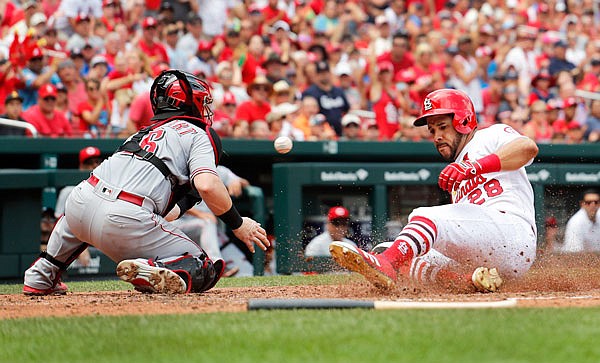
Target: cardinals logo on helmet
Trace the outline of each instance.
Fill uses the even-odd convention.
[[[424,111],[428,111],[432,109],[433,107],[433,105],[430,99],[429,98],[425,98],[423,106]]]

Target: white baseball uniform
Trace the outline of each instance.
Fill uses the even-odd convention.
[[[476,267],[481,266],[496,267],[502,276],[508,278],[520,276],[527,272],[535,260],[537,243],[533,191],[526,175],[525,168],[521,168],[515,171],[503,171],[479,175],[472,179],[462,181],[459,187],[452,194],[453,204],[430,207],[416,208],[409,217],[409,222],[413,217],[423,216],[434,222],[437,229],[437,236],[431,250],[426,254],[413,260],[410,272],[411,278],[420,281],[432,279],[440,269],[459,265]],[[495,152],[502,146],[520,137],[524,137],[508,126],[498,124],[478,131],[457,157],[456,162],[467,160],[473,161]]]
[[[179,229],[162,217],[167,214],[167,207],[172,194],[170,182],[154,165],[128,152],[120,151],[108,158],[92,172],[92,176],[75,187],[67,200],[65,214],[58,222],[48,242],[47,253],[57,261],[69,264],[83,248],[86,243],[97,248],[116,262],[134,258],[165,259],[187,253],[197,257],[203,253],[202,249]],[[216,173],[215,151],[205,130],[185,120],[173,120],[162,125],[149,132],[140,143],[141,148],[153,153],[165,163],[178,180],[180,185],[187,183],[199,173]],[[60,268],[45,258],[39,258],[25,273],[25,285],[39,289],[49,288],[60,275]]]

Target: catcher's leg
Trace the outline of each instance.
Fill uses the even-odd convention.
[[[216,284],[223,273],[224,263],[222,259],[212,261],[204,254],[198,256],[184,255],[161,259],[134,259],[121,261],[117,266],[116,273],[122,280],[133,284],[136,290],[143,292],[158,293],[187,293],[191,292],[200,293],[208,290]]]

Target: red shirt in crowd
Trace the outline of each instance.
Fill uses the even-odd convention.
[[[269,103],[256,104],[253,100],[249,100],[242,103],[238,106],[236,113],[236,120],[245,120],[251,123],[257,120],[266,120],[266,115],[271,111],[271,107]]]
[[[88,111],[92,113],[95,107],[87,100],[78,104],[77,114],[79,122],[78,127],[78,131],[83,134],[87,132],[93,131],[94,127],[98,130],[94,131],[99,135],[104,135],[110,120],[110,109],[105,104],[99,116],[98,124],[89,124],[84,120],[83,116],[83,112]]]
[[[41,111],[39,105],[34,105],[22,114],[23,119],[27,121],[36,128],[40,136],[53,137],[72,136],[72,127],[64,113],[57,110],[54,111],[53,118],[47,118]]]
[[[414,63],[414,59],[411,53],[407,52],[404,55],[401,60],[396,62],[392,60],[391,53],[389,52],[385,52],[377,58],[377,64],[379,64],[386,61],[392,63],[394,67],[394,74],[396,74],[400,71],[407,68],[412,67]]]
[[[154,115],[151,104],[149,91],[140,94],[134,98],[130,106],[129,114],[129,118],[136,126],[138,131],[143,128],[152,124],[151,119]]]
[[[140,39],[138,46],[149,58],[149,62],[153,65],[157,63],[165,63],[169,64],[169,58],[165,47],[160,43],[155,42],[151,45],[147,44],[143,39]]]
[[[263,56],[257,58],[250,53],[246,53],[246,58],[243,65],[241,70],[242,74],[242,81],[246,84],[251,84],[256,76],[256,72],[258,68],[260,68],[265,59]]]

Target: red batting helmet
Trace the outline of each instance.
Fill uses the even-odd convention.
[[[211,126],[213,113],[209,106],[213,103],[209,85],[204,81],[190,73],[173,69],[162,71],[156,78],[153,83],[151,88],[150,97],[152,108],[155,114],[180,111],[188,113],[192,116],[197,117],[207,124]]]
[[[427,118],[436,115],[453,115],[452,123],[455,130],[462,134],[468,134],[476,128],[477,122],[474,106],[467,94],[461,91],[453,89],[441,89],[429,93],[424,100],[421,111],[421,116],[414,121],[414,126],[423,126],[427,124]]]

